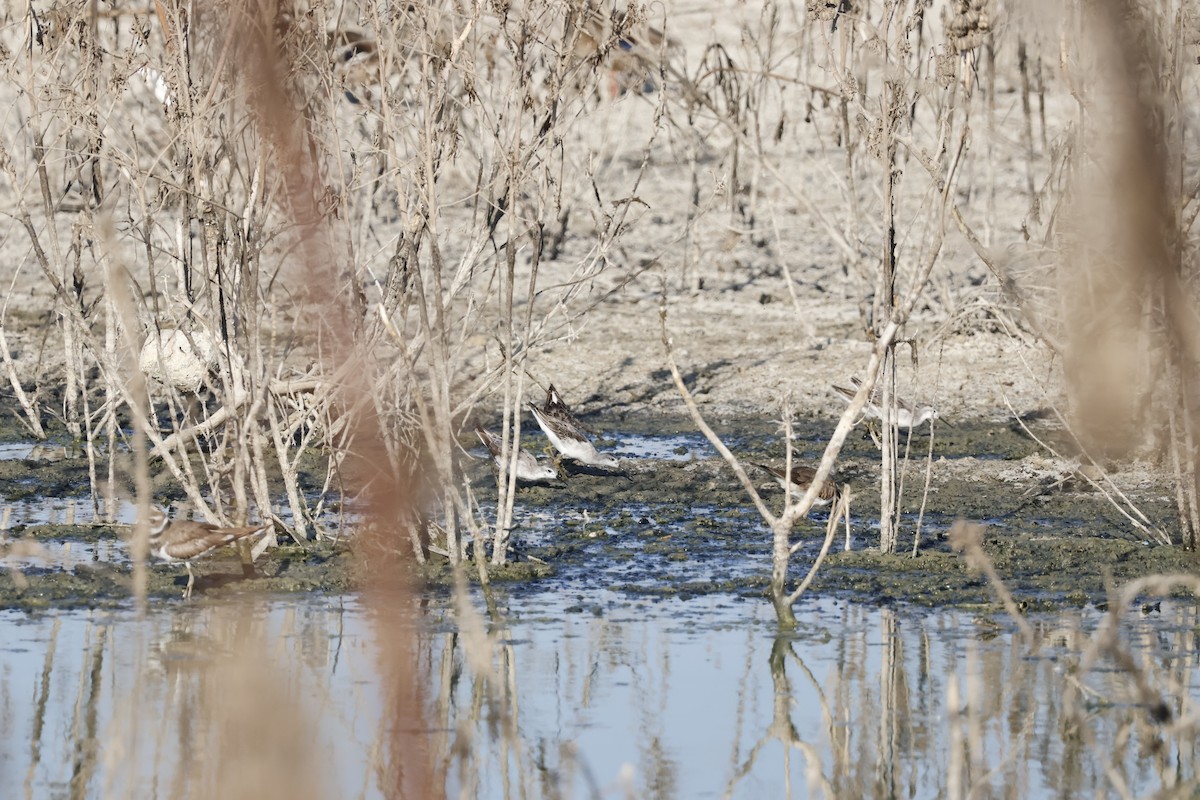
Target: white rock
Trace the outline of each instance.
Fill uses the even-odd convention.
[[[206,376],[216,367],[218,350],[215,340],[207,333],[199,330],[186,333],[177,329],[165,329],[158,333],[151,331],[144,344],[139,359],[139,367],[148,378],[183,391],[197,392],[201,387]]]

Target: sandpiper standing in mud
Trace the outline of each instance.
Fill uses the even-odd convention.
[[[219,547],[258,533],[268,533],[272,527],[271,522],[258,526],[226,527],[188,520],[172,521],[162,509],[151,509],[149,516],[149,543],[151,555],[165,562],[184,562],[189,578],[184,594],[184,600],[190,597],[195,580],[191,564],[192,560],[207,554]]]
[[[561,455],[586,465],[610,469],[619,469],[620,465],[617,459],[612,455],[599,452],[592,443],[582,426],[570,411],[553,385],[548,390],[545,404],[540,407],[533,401],[528,402],[538,424],[554,447]]]
[[[906,429],[918,427],[928,421],[940,419],[939,412],[929,405],[917,407],[905,399],[897,397],[895,414],[892,421],[896,427]],[[880,388],[877,384],[862,411],[864,417],[882,421],[883,414]],[[851,378],[853,389],[835,385],[831,388],[848,401],[852,401],[863,382],[857,378]]]
[[[816,470],[810,467],[792,464],[790,478],[791,484],[790,488],[793,494],[800,498],[807,492],[816,475]],[[812,504],[815,507],[825,506],[839,497],[841,493],[841,489],[832,478],[826,478],[822,484]],[[784,469],[777,468],[757,462],[756,466],[774,476],[782,488],[789,489],[787,482],[789,476]]]
[[[534,455],[523,449],[518,448],[516,467],[516,476],[519,481],[526,483],[534,483],[553,480],[557,478],[557,472],[553,466],[540,464]],[[500,438],[480,425],[475,425],[475,432],[498,466],[502,464],[502,442]]]

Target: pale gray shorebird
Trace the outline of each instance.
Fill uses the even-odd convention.
[[[516,471],[516,476],[519,481],[531,483],[557,479],[557,472],[553,466],[540,464],[534,455],[523,449],[519,449],[517,456]],[[479,425],[475,425],[475,432],[496,463],[500,466],[502,455],[502,439]]]
[[[808,490],[816,475],[816,470],[810,467],[793,464],[790,477],[791,481],[791,490],[798,498],[803,496]],[[842,490],[832,478],[826,478],[819,490],[813,502],[814,507],[825,506],[837,499]],[[788,476],[785,470],[756,462],[755,466],[771,474],[778,482],[781,488],[788,488],[786,484]]]
[[[561,455],[586,465],[610,469],[618,469],[620,465],[617,459],[609,454],[600,453],[589,439],[581,424],[574,417],[552,384],[548,390],[545,405],[541,407],[531,400],[529,405],[537,422],[553,446]]]
[[[269,532],[272,528],[272,523],[257,526],[227,527],[188,520],[170,520],[166,513],[156,508],[150,511],[149,519],[150,529],[149,542],[151,555],[165,562],[184,562],[189,578],[184,594],[184,600],[190,597],[195,580],[190,561],[206,554],[219,547],[256,534]]]
[[[939,412],[931,406],[915,406],[905,399],[897,397],[895,414],[893,420],[897,427],[907,429],[920,426],[927,421],[940,419]],[[877,384],[863,409],[863,415],[868,418],[882,420],[882,392]],[[851,378],[853,389],[835,385],[831,388],[848,401],[852,401],[862,383],[858,378]],[[943,424],[950,424],[943,419]]]

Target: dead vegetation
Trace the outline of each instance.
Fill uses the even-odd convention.
[[[157,3],[152,12],[114,11],[76,1],[6,20],[5,66],[13,88],[3,152],[11,212],[25,241],[11,284],[33,284],[57,322],[32,375],[12,355],[29,346],[26,331],[0,323],[6,376],[32,436],[59,425],[86,445],[97,512],[110,515],[132,488],[137,437],[146,436],[159,495],[168,483],[204,518],[225,523],[270,517],[298,541],[333,534],[367,475],[389,475],[419,492],[404,546],[420,560],[433,548],[457,564],[475,540],[496,564],[506,559],[525,402],[553,378],[537,365],[538,352],[574,337],[611,293],[656,274],[669,309],[685,308],[705,283],[706,250],[753,248],[774,254],[798,312],[807,280],[787,256],[798,216],[816,227],[856,303],[879,365],[861,364],[867,394],[878,380],[882,414],[881,548],[900,549],[900,441],[890,421],[899,379],[898,346],[915,365],[903,383],[921,382],[921,357],[938,337],[990,324],[1060,355],[1081,452],[1093,460],[1151,450],[1176,466],[1182,543],[1193,544],[1197,513],[1189,381],[1193,319],[1189,274],[1186,108],[1187,59],[1192,11],[1115,6],[1094,19],[984,3],[815,5],[804,16],[772,4],[736,18],[740,39],[681,40],[667,8],[552,2],[467,10],[453,4],[260,6]],[[686,164],[690,189],[685,219],[657,226],[658,248],[630,264],[626,243],[647,227],[646,177],[660,160]],[[480,415],[499,414],[502,446],[495,513],[480,514],[475,488],[461,484],[462,432]],[[988,293],[958,286],[946,260],[947,232],[956,232],[993,275]],[[786,169],[799,141],[833,191],[817,200]],[[911,323],[915,314],[942,323],[932,338]],[[1016,197],[1027,206],[1019,221],[998,216]]]
[[[0,356],[13,399],[33,438],[61,430],[85,445],[97,515],[114,515],[117,499],[181,497],[213,523],[272,520],[298,542],[336,534],[344,512],[360,497],[368,514],[360,552],[373,566],[372,598],[380,611],[409,601],[403,564],[439,554],[457,566],[472,556],[481,579],[508,556],[525,404],[550,382],[538,354],[577,336],[611,297],[649,277],[662,301],[641,322],[661,332],[675,384],[703,428],[702,411],[681,374],[669,321],[714,279],[713,252],[758,252],[778,266],[795,309],[819,282],[838,275],[872,351],[860,364],[836,366],[865,378],[833,433],[812,485],[828,476],[857,415],[878,384],[882,417],[881,549],[899,551],[903,468],[895,402],[901,384],[921,384],[933,337],[991,327],[1059,357],[1071,400],[1068,418],[1086,460],[1150,453],[1173,466],[1181,528],[1167,540],[1194,548],[1200,520],[1196,486],[1196,346],[1193,151],[1186,98],[1194,95],[1195,8],[1128,3],[1068,4],[1054,14],[1013,3],[818,3],[742,8],[721,28],[676,22],[674,6],[608,6],[570,0],[468,6],[452,2],[263,4],[162,2],[138,9],[75,0],[1,11],[0,64],[6,79],[0,143],[8,287],[1,315]],[[790,529],[814,498],[770,512],[730,451],[722,451],[774,533],[773,603],[785,626],[806,583],[789,585]],[[479,417],[498,418],[501,444],[494,510],[462,476],[463,435]],[[415,639],[406,631],[384,638],[384,672],[396,680],[387,704],[396,717],[421,712],[420,685],[408,665]],[[671,218],[648,202],[660,163],[686,166],[686,211]],[[946,251],[978,258],[991,274],[984,286],[961,286]],[[793,262],[802,224],[818,231],[821,265]],[[427,764],[406,775],[403,742],[394,738],[389,769],[423,788]],[[484,676],[496,657],[481,626],[472,652]],[[51,319],[43,345],[16,314]],[[1111,637],[1098,644],[1144,686]]]
[[[109,514],[130,489],[132,437],[147,436],[153,466],[205,518],[226,523],[271,517],[298,541],[331,534],[335,510],[358,492],[356,433],[366,419],[385,472],[428,487],[408,524],[421,559],[429,543],[456,563],[475,539],[503,562],[516,487],[515,463],[526,400],[550,379],[532,359],[548,345],[570,339],[609,292],[656,271],[677,308],[704,284],[703,254],[717,236],[777,253],[795,307],[804,291],[786,257],[793,216],[807,217],[831,246],[832,261],[850,280],[880,369],[862,363],[868,394],[878,376],[883,410],[882,549],[899,549],[899,441],[891,424],[900,345],[917,366],[928,342],[909,324],[916,312],[946,321],[985,320],[1060,354],[1083,451],[1098,459],[1158,446],[1176,464],[1183,543],[1193,543],[1197,514],[1189,393],[1191,317],[1186,180],[1189,162],[1184,111],[1187,41],[1190,12],[1111,7],[1108,17],[1042,16],[1068,45],[1056,74],[1047,68],[1049,40],[1024,9],[983,3],[828,5],[800,17],[774,4],[738,18],[742,37],[685,46],[665,9],[548,2],[469,11],[452,4],[411,4],[393,13],[370,3],[292,7],[155,5],[152,12],[106,11],[78,1],[7,20],[4,61],[14,90],[4,146],[11,212],[27,241],[11,282],[35,282],[58,322],[34,376],[17,367],[8,325],[0,325],[5,372],[32,436],[43,437],[53,417],[86,445],[97,511]],[[641,190],[656,158],[687,163],[691,185],[687,216],[635,267],[623,248],[648,215]],[[503,468],[494,518],[485,519],[460,478],[461,436],[470,418],[500,413]],[[948,231],[957,230],[993,273],[992,296],[965,291],[942,273]],[[834,191],[817,202],[784,171],[802,124],[816,133],[815,158]],[[997,222],[1007,125],[1024,169],[1014,192],[1028,204],[1024,219]],[[1068,123],[1051,130],[1046,109],[1070,94]],[[604,117],[633,108],[636,125],[610,128]]]

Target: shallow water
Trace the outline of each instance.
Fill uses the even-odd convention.
[[[56,497],[34,496],[6,502],[3,511],[5,526],[52,525],[64,525],[68,526],[101,524],[105,512],[97,514],[90,496],[72,496]],[[137,507],[135,503],[125,500],[115,500],[111,521],[123,525],[131,525],[137,520]],[[103,504],[96,505],[103,509]]]
[[[1196,785],[1197,609],[1180,601],[1130,611],[1108,649],[1088,655],[1106,615],[1097,609],[1106,581],[1153,573],[1193,571],[1195,555],[1128,536],[1100,496],[1073,490],[1037,494],[1038,470],[1024,484],[979,480],[970,458],[993,451],[1023,467],[1017,441],[1002,431],[959,428],[948,442],[924,513],[917,512],[921,470],[914,467],[903,521],[910,532],[922,520],[921,557],[881,556],[871,494],[873,452],[869,441],[855,441],[842,465],[859,490],[850,552],[833,552],[797,610],[800,628],[781,637],[763,593],[770,566],[770,536],[727,470],[695,433],[626,422],[603,446],[621,456],[626,476],[580,473],[517,493],[513,546],[525,583],[498,583],[494,616],[457,611],[443,588],[422,596],[419,632],[400,662],[416,665],[422,689],[419,715],[402,715],[389,694],[400,613],[377,616],[348,587],[359,585],[353,554],[337,543],[270,549],[249,580],[229,553],[199,563],[196,602],[177,601],[186,576],[178,565],[151,565],[147,614],[131,610],[129,561],[121,526],[92,525],[91,499],[41,487],[78,484],[79,462],[0,459],[10,478],[0,533],[0,619],[0,797],[226,797],[266,781],[254,797],[388,797],[413,774],[412,754],[429,748],[437,786],[466,797],[869,797],[1143,795],[1178,786],[1186,796]],[[995,606],[993,590],[951,550],[944,534],[960,515],[989,521],[984,548],[1024,608],[1054,611],[1031,615],[1039,643],[1026,646]],[[747,460],[779,458],[779,435],[764,426],[731,436]],[[820,548],[825,514],[797,525],[796,581]],[[494,515],[490,461],[468,464],[484,520]],[[797,437],[799,458],[812,459],[821,439],[815,426]],[[774,508],[783,502],[772,478],[754,474]],[[131,523],[134,507],[122,502],[117,517]]]
[[[1080,658],[1104,616],[1092,608],[1034,618],[1043,643],[1027,650],[1003,622],[962,612],[892,609],[824,599],[799,605],[800,629],[780,639],[764,604],[724,596],[644,601],[602,593],[524,592],[501,597],[502,620],[460,617],[444,599],[428,605],[418,641],[426,721],[419,731],[385,719],[379,653],[386,634],[355,596],[299,595],[284,599],[161,605],[142,617],[131,611],[0,612],[0,776],[8,797],[208,797],[221,780],[205,764],[236,772],[248,736],[256,759],[270,761],[273,741],[318,797],[385,797],[395,739],[431,746],[445,788],[472,797],[799,797],[951,796],[967,791],[1032,798],[1111,793],[1116,780],[1137,796],[1183,781],[1195,789],[1197,669],[1196,608],[1167,604],[1148,614],[1132,613],[1121,636],[1145,683],[1167,704],[1170,722],[1154,722],[1150,705],[1134,698],[1135,679],[1106,657],[1084,672]],[[229,666],[244,662],[271,679],[254,691],[267,719],[286,711],[286,730],[235,731],[244,711],[225,708],[246,676]],[[477,622],[488,632],[486,639],[469,635]]]

